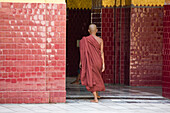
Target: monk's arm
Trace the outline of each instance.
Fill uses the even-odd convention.
[[[105,69],[105,67],[104,56],[103,45],[103,41],[102,39],[101,46],[101,55],[103,64],[102,71],[102,73]]]

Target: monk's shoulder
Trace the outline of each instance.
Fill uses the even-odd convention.
[[[103,42],[103,39],[97,36],[98,41],[101,43]]]
[[[86,38],[88,38],[84,36],[79,40],[82,40]]]

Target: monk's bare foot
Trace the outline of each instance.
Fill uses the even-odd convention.
[[[96,97],[99,99],[102,97],[98,96]]]
[[[99,92],[96,92],[97,98],[100,99],[101,98],[98,93]]]
[[[98,103],[98,100],[92,100],[89,102]]]
[[[70,84],[80,84],[79,81],[74,81]]]

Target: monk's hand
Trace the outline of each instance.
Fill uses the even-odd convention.
[[[102,71],[103,73],[105,70],[105,64],[103,64]]]
[[[81,69],[82,68],[82,64],[80,62],[79,64],[79,68]]]

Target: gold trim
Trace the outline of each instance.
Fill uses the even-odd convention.
[[[166,0],[131,0],[132,4],[135,6],[163,6],[165,1]]]
[[[92,7],[92,0],[67,0],[67,8],[72,9],[91,9]]]
[[[120,5],[120,0],[116,0],[116,2],[115,4],[115,0],[102,0],[102,6],[107,7],[112,7],[116,5],[117,7],[121,5],[123,6],[127,6],[131,5],[131,0],[121,0],[121,4]]]
[[[163,6],[165,2],[165,1],[170,3],[170,0],[122,0],[121,2],[123,3],[121,5],[124,6],[128,6],[132,4],[132,5],[137,6]],[[115,4],[115,0],[102,0],[102,6],[107,7],[112,7],[116,5],[117,7],[120,6],[120,1],[121,0],[116,0],[116,2]]]
[[[0,0],[0,2],[7,2],[20,3],[50,3],[61,4],[65,4],[65,0]]]

